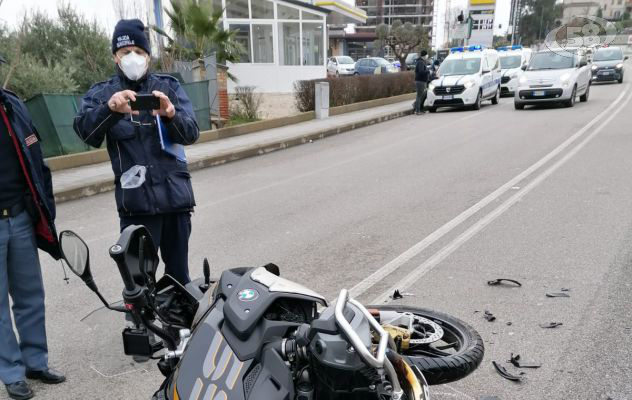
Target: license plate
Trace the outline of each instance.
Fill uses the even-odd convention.
[[[545,91],[534,91],[533,94],[534,97],[538,97],[545,96]]]
[[[609,75],[612,73],[609,71],[604,71],[606,72],[603,72],[600,74],[606,76],[604,75]]]
[[[445,100],[453,100],[454,98],[454,96],[453,95],[449,95],[447,96],[443,96],[442,99]]]

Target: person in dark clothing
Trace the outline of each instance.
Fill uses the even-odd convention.
[[[427,65],[427,60],[428,54],[426,50],[422,50],[420,53],[420,57],[417,60],[415,68],[415,82],[416,86],[417,94],[415,105],[415,113],[418,115],[424,113],[424,103],[426,99],[426,90],[430,75]]]
[[[155,245],[159,249],[165,265],[165,272],[184,284],[189,283],[188,260],[188,244],[191,231],[191,213],[196,205],[186,160],[176,153],[163,150],[159,130],[176,146],[194,144],[199,137],[199,131],[191,103],[177,79],[164,75],[149,72],[150,48],[143,23],[139,20],[121,20],[116,25],[112,41],[112,50],[117,71],[117,75],[104,82],[95,84],[84,97],[79,111],[74,121],[74,129],[83,141],[94,147],[100,147],[105,139],[115,177],[115,197],[119,214],[121,231],[130,225],[145,225],[149,230]],[[152,94],[160,99],[160,109],[152,111],[132,111],[130,105],[139,94]]]
[[[57,260],[61,257],[54,221],[55,217],[55,208],[50,171],[44,162],[38,136],[24,103],[12,92],[0,88],[0,334],[0,380],[4,383],[10,398],[21,400],[33,398],[34,393],[26,382],[26,378],[35,379],[50,384],[65,382],[65,376],[48,367],[48,353],[45,322],[44,290],[38,253],[38,247],[47,252]],[[11,310],[19,338],[15,334],[12,323]],[[0,64],[5,60],[0,57]],[[11,307],[9,295],[13,302]]]

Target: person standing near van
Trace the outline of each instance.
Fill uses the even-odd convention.
[[[420,51],[420,56],[417,60],[415,68],[415,82],[417,94],[416,98],[415,107],[415,114],[419,115],[424,113],[424,105],[426,98],[426,94],[427,86],[430,74],[427,65],[428,52],[425,50]]]
[[[191,213],[195,205],[190,175],[184,155],[168,151],[164,142],[169,141],[180,149],[179,145],[192,145],[200,137],[191,102],[176,78],[150,72],[149,65],[151,48],[142,22],[137,19],[119,21],[114,30],[112,41],[113,59],[116,65],[117,75],[107,81],[95,84],[84,97],[79,111],[74,120],[74,130],[85,143],[98,148],[106,140],[115,180],[115,195],[120,221],[120,231],[131,225],[143,225],[148,229],[165,265],[165,272],[183,284],[190,282],[188,267],[188,246],[191,229]],[[152,95],[159,98],[159,109],[151,111],[132,111],[130,104],[140,95]]]

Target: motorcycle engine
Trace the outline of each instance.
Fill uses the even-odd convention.
[[[344,336],[339,330],[335,322],[334,307],[328,307],[318,319],[312,322],[311,331],[313,338],[310,342],[310,360],[315,399],[350,400],[370,399],[375,398],[375,389],[381,380],[375,369],[367,366]],[[350,303],[343,314],[352,327],[359,335],[367,347],[372,346],[372,337],[369,323],[361,312]]]

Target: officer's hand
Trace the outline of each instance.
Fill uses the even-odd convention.
[[[124,90],[119,92],[114,93],[108,102],[109,109],[115,112],[126,114],[132,114],[137,115],[140,113],[137,111],[132,111],[128,101],[136,101],[136,92],[129,90]]]
[[[158,115],[171,119],[175,116],[175,107],[167,96],[163,93],[159,91],[153,91],[152,94],[160,99],[160,109],[152,111],[153,116]]]

